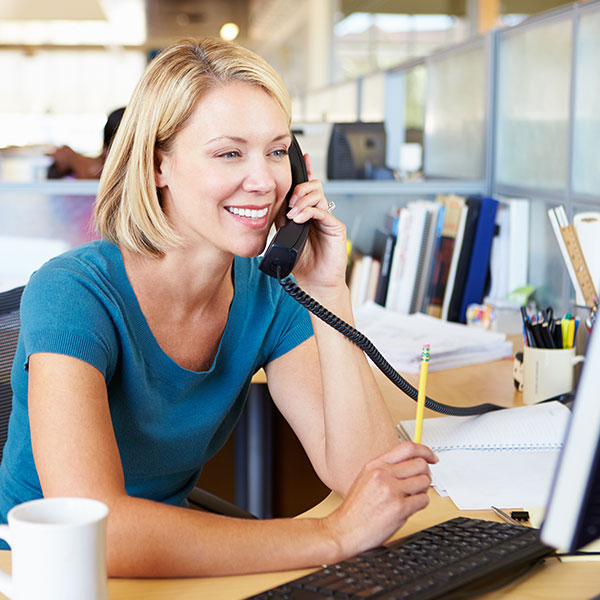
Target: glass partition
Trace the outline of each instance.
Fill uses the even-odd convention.
[[[385,102],[385,72],[380,72],[363,78],[361,88],[361,101],[360,120],[367,122],[376,122],[384,120]]]
[[[600,58],[600,9],[591,11],[582,11],[579,23],[576,50],[575,85],[575,108],[574,123],[572,185],[574,192],[583,194],[600,195],[600,81],[598,65]]]
[[[564,17],[559,19],[547,20],[501,32],[499,41],[497,95],[496,177],[499,184],[555,190],[565,190],[567,183],[568,147],[568,130],[571,57],[572,17]]]
[[[425,117],[425,142],[424,173],[429,176],[443,176],[455,178],[480,179],[485,177],[487,100],[486,69],[486,49],[483,39],[481,42],[430,58],[427,63],[427,91]]]
[[[574,298],[574,291],[568,287],[569,283],[568,273],[548,215],[548,209],[557,204],[548,204],[545,198],[532,198],[530,208],[530,229],[529,238],[530,242],[529,255],[529,283],[536,288],[536,302],[541,309],[551,305],[555,311],[568,312],[568,304],[569,292]]]
[[[0,192],[0,253],[3,258],[0,262],[0,292],[26,283],[32,272],[49,259],[73,247],[97,238],[91,219],[95,193],[87,193],[79,195],[27,192],[23,193],[15,189],[9,192],[4,185]]]
[[[324,89],[308,92],[305,101],[305,121],[312,122],[352,122],[358,120],[358,86],[357,81],[352,81]]]

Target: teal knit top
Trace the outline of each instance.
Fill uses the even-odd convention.
[[[185,498],[196,482],[203,466],[223,445],[231,433],[244,405],[252,377],[257,370],[295,347],[313,334],[308,313],[285,293],[276,281],[257,270],[258,258],[234,258],[234,295],[227,322],[215,359],[209,371],[197,372],[182,368],[163,352],[150,330],[127,277],[121,253],[116,245],[100,240],[76,248],[51,260],[34,273],[23,294],[21,310],[21,330],[12,374],[13,404],[8,437],[0,470],[0,519],[5,522],[8,510],[15,504],[43,496],[32,455],[27,405],[28,361],[31,354],[40,352],[59,353],[78,358],[96,367],[106,379],[111,417],[124,471],[126,490],[130,495],[176,505],[185,505]]]

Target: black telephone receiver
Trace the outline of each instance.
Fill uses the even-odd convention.
[[[259,265],[259,269],[268,275],[275,278],[283,278],[288,276],[292,270],[305,245],[309,230],[309,222],[299,224],[286,218],[286,224],[280,228],[267,249]],[[290,198],[296,185],[308,181],[308,176],[302,151],[296,139],[292,134],[292,142],[288,150],[292,176],[291,188],[286,196],[284,210],[287,210]]]

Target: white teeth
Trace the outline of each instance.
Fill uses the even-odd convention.
[[[257,219],[264,217],[268,213],[268,208],[258,210],[254,209],[242,209],[235,207],[226,207],[226,210],[235,215],[246,217],[246,218]]]

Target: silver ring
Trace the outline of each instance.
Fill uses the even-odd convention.
[[[328,201],[326,212],[331,213],[336,207],[335,202],[333,201]]]

